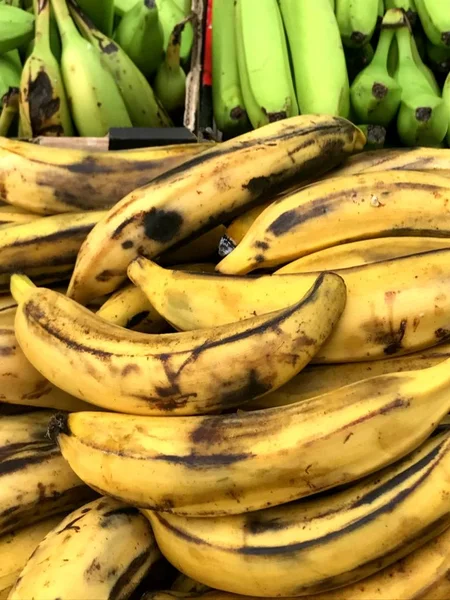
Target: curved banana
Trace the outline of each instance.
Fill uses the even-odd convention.
[[[129,285],[120,289],[111,296],[98,310],[96,314],[103,319],[111,323],[125,328],[148,333],[162,333],[167,327],[167,322],[152,306],[144,293],[140,288],[133,285]]]
[[[199,414],[232,408],[282,385],[306,365],[326,340],[339,318],[345,305],[345,286],[341,278],[333,274],[321,274],[304,297],[283,310],[237,323],[193,333],[152,335],[134,332],[109,324],[72,300],[54,291],[35,287],[26,277],[14,275],[11,280],[12,293],[19,305],[15,320],[16,337],[25,355],[51,382],[67,392],[104,408],[132,414],[174,415]]]
[[[144,510],[151,523],[161,551],[175,567],[204,584],[229,592],[267,597],[314,594],[351,584],[376,572],[402,558],[445,530],[450,524],[450,498],[448,491],[450,472],[450,438],[447,432],[427,441],[420,449],[400,462],[342,491],[324,497],[268,509],[254,513],[208,519],[190,518]]]
[[[400,257],[441,249],[450,248],[450,238],[428,237],[420,237],[388,237],[369,239],[331,247],[305,256],[295,261],[286,267],[286,271],[301,273],[314,271],[342,269],[384,261]]]
[[[415,0],[415,2],[421,23],[429,40],[434,44],[438,46],[446,47],[450,47],[450,4],[449,0]]]
[[[74,300],[82,303],[116,290],[125,279],[127,266],[139,254],[154,257],[197,232],[227,221],[253,203],[257,204],[263,197],[287,187],[295,180],[323,172],[339,163],[345,156],[362,147],[365,141],[363,134],[347,120],[337,117],[305,115],[270,124],[265,128],[246,134],[223,143],[218,147],[190,160],[179,168],[157,178],[150,184],[124,198],[92,232],[80,252],[68,293]],[[211,201],[219,193],[221,202]]]
[[[67,515],[39,544],[33,554],[27,562],[9,596],[9,600],[19,600],[35,598],[42,600],[69,600],[73,598],[103,600],[115,599],[124,600],[129,597],[144,577],[149,569],[161,556],[148,521],[137,509],[111,498],[101,497]]]
[[[318,594],[302,596],[303,600],[384,600],[388,599],[405,600],[448,600],[450,588],[448,576],[450,549],[450,527],[443,532],[398,561],[367,578],[339,589],[327,591]],[[261,596],[245,596],[214,590],[197,593],[186,591],[182,595],[173,593],[173,587],[171,591],[161,591],[147,593],[142,600],[174,600],[179,597],[188,600],[261,600]]]
[[[233,248],[238,245],[258,216],[273,203],[269,201],[265,203],[257,206],[243,213],[234,219],[226,229],[219,243],[219,252],[220,256],[226,256],[227,252],[226,250],[229,246]]]
[[[449,338],[450,300],[446,292],[450,282],[450,249],[437,250],[335,271],[344,279],[347,289],[347,301],[343,314],[330,336],[312,361],[329,363],[371,360],[409,353],[435,345]],[[295,300],[297,294],[306,292],[320,272],[298,273],[295,262],[272,274],[255,277],[230,276],[222,277],[206,273],[187,273],[164,269],[141,257],[130,265],[129,273],[134,283],[142,288],[156,310],[177,329],[187,331],[231,323],[279,309]]]
[[[129,193],[167,171],[178,166],[196,154],[211,148],[210,143],[180,145],[124,151],[104,152],[91,152],[82,150],[45,147],[0,137],[0,199],[11,204],[39,214],[54,214],[87,210],[99,210],[109,208]]]
[[[400,236],[419,236],[450,237],[450,229],[444,217],[450,197],[450,180],[430,173],[389,171],[382,173],[370,173],[345,177],[337,177],[314,184],[272,205],[260,215],[239,245],[218,264],[217,270],[224,274],[245,274],[257,268],[275,267],[325,248],[348,242],[377,237]],[[412,193],[416,202],[410,202]]]
[[[57,439],[63,455],[77,474],[92,488],[144,508],[191,516],[209,516],[241,513],[284,503],[353,481],[401,458],[425,440],[450,410],[450,385],[449,362],[445,361],[431,368],[374,377],[289,406],[214,416],[170,417],[145,417],[107,413],[83,412],[54,417],[50,428],[53,439]]]
[[[46,217],[27,223],[0,230],[0,273],[5,274],[32,269],[40,269],[50,267],[59,267],[74,263],[79,250],[84,240],[89,232],[101,218],[105,216],[106,211],[94,211],[74,214],[70,213]]]
[[[53,413],[49,411],[35,411],[28,413],[11,416],[0,416],[0,447],[1,451],[0,466],[0,535],[40,520],[46,517],[70,510],[89,500],[94,494],[76,475],[62,456],[56,445],[46,437],[47,427]]]
[[[9,308],[5,306],[4,317],[0,311],[0,354],[1,358],[0,365],[0,402],[6,403],[71,411],[82,410],[92,410],[94,407],[68,394],[62,390],[54,386],[43,376],[34,367],[28,360],[21,349],[16,338],[14,328],[14,321],[17,308],[17,303],[15,306],[10,304]]]
[[[349,157],[343,165],[324,177],[326,179],[366,173],[395,170],[404,171],[424,171],[439,176],[450,177],[450,149],[438,148],[399,148],[397,149],[385,149],[365,152]]]
[[[0,537],[0,554],[2,558],[0,565],[0,598],[8,598],[9,592],[16,582],[22,570],[30,556],[49,531],[56,527],[65,516],[62,514],[50,517],[27,527],[15,530]]]
[[[262,397],[249,401],[242,409],[247,410],[257,410],[263,408],[269,408],[291,404],[317,396],[357,382],[375,376],[429,368],[438,364],[450,357],[450,344],[445,343],[423,351],[399,357],[392,357],[380,360],[349,363],[317,365],[318,364],[309,365],[300,373],[277,390]]]
[[[20,224],[27,223],[34,221],[40,218],[40,215],[35,214],[27,211],[23,209],[9,205],[0,206],[0,225],[2,226],[6,225],[11,226]]]
[[[377,23],[379,3],[379,0],[336,0],[336,17],[344,44],[349,47],[362,46],[369,42],[374,32]]]

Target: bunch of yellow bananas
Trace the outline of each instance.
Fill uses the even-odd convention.
[[[5,599],[129,598],[142,589],[147,599],[197,598],[231,600],[242,598],[305,597],[320,600],[443,600],[449,598],[450,542],[450,345],[450,266],[450,150],[422,149],[356,154],[365,144],[364,134],[342,117],[302,115],[271,124],[192,156],[170,155],[178,164],[117,202],[100,200],[82,212],[60,213],[59,202],[80,206],[69,155],[55,160],[30,161],[28,194],[18,194],[19,180],[5,169],[5,215],[21,207],[0,232],[0,259],[5,286],[10,282],[11,296],[0,297],[0,397],[5,415],[0,417],[0,534],[0,557],[7,543],[14,551],[0,574]],[[96,155],[82,162],[102,181],[99,164],[113,158]],[[116,168],[103,169],[104,190],[115,188]],[[175,579],[160,574],[168,569],[166,560],[181,573]],[[129,186],[139,169],[130,157]],[[17,414],[7,414],[7,404],[17,404]],[[59,287],[38,287],[43,280]],[[55,504],[47,499],[54,487]]]

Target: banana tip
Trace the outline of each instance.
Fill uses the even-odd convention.
[[[70,432],[68,424],[68,414],[63,412],[57,412],[50,420],[47,430],[47,436],[50,440],[56,444],[58,442],[58,438],[61,433],[66,435],[70,435]]]

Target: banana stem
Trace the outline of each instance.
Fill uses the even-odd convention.
[[[175,26],[170,36],[169,42],[166,53],[165,61],[168,68],[175,71],[180,67],[180,59],[181,37],[186,24],[192,19],[192,16],[189,16]]]
[[[10,287],[11,295],[18,304],[25,302],[28,298],[32,290],[37,287],[33,283],[26,275],[18,274],[14,274],[11,276]]]
[[[71,17],[67,4],[66,0],[51,0],[57,23],[58,27],[63,43],[71,36],[78,36],[80,35],[76,27],[74,22]]]
[[[9,88],[8,92],[3,96],[2,101],[2,111],[0,117],[0,136],[6,137],[8,133],[12,123],[19,111],[19,97],[20,93],[18,88]]]
[[[68,0],[70,14],[82,33],[87,38],[93,34],[99,31],[91,19],[81,9],[75,0]]]
[[[395,32],[393,28],[386,28],[381,31],[375,53],[373,58],[372,63],[385,67],[387,66],[387,63],[391,45]]]
[[[397,29],[396,34],[399,50],[399,62],[407,61],[414,62],[411,40],[411,33],[409,28],[407,24],[403,24]]]
[[[35,37],[35,46],[40,45],[45,46],[46,49],[50,50],[50,16],[51,12],[50,7],[50,0],[37,0],[36,6]]]

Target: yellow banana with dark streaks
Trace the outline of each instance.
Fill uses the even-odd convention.
[[[8,203],[42,215],[108,209],[133,190],[147,183],[155,177],[181,164],[193,156],[211,148],[212,143],[178,145],[134,150],[103,152],[62,148],[45,147],[5,138],[0,138],[0,199]]]
[[[134,414],[155,415],[174,415],[210,413],[232,408],[279,387],[294,376],[308,363],[330,334],[344,308],[346,293],[342,278],[333,274],[322,274],[313,283],[310,290],[290,306],[279,311],[240,322],[196,332],[154,335],[135,332],[110,324],[66,296],[45,288],[36,288],[26,276],[14,275],[11,279],[11,291],[19,305],[15,320],[15,335],[26,357],[48,380],[68,393],[106,409]]]
[[[353,584],[401,559],[447,529],[450,523],[450,437],[448,431],[426,441],[417,451],[403,460],[339,492],[320,497],[246,514],[203,519],[143,510],[150,520],[161,552],[177,569],[211,587],[230,592],[263,597],[304,596],[323,593],[345,585]],[[356,595],[345,595],[345,587],[340,598],[362,598]],[[378,598],[399,598],[380,594]],[[377,598],[375,593],[370,600]]]
[[[414,352],[436,345],[449,338],[450,300],[447,291],[450,284],[450,247],[355,267],[334,270],[344,279],[347,290],[347,301],[343,314],[330,336],[312,360],[321,363],[341,363],[379,359]],[[154,308],[178,330],[187,331],[230,323],[279,309],[291,303],[298,293],[304,293],[312,284],[320,272],[296,273],[295,263],[282,268],[273,275],[247,276],[220,276],[203,273],[180,272],[162,268],[141,256],[128,267],[129,276],[135,284],[143,289]]]
[[[9,596],[9,600],[21,600],[28,599],[51,600],[58,598],[65,600],[76,598],[90,600],[127,600],[152,566],[161,557],[148,521],[137,509],[111,498],[102,497],[73,511],[51,530],[39,544],[27,562]]]
[[[1,451],[0,464],[0,535],[38,521],[46,517],[69,511],[94,497],[94,493],[79,479],[62,456],[56,445],[50,441],[46,435],[49,422],[54,413],[50,411],[35,411],[13,416],[0,416],[0,447]]]
[[[63,455],[77,474],[94,489],[140,507],[187,516],[207,517],[243,513],[288,502],[338,486],[345,485],[396,461],[419,446],[433,431],[450,410],[450,373],[448,360],[430,368],[373,377],[297,403],[270,409],[210,416],[148,417],[109,413],[80,412],[54,418],[50,428],[53,439],[57,439]],[[207,585],[215,586],[183,568],[182,572]]]
[[[325,172],[338,164],[349,154],[362,149],[366,139],[360,130],[345,119],[338,117],[304,115],[276,122],[223,143],[154,180],[150,184],[127,196],[113,208],[91,233],[80,251],[68,295],[83,305],[93,298],[115,291],[125,281],[128,264],[141,253],[151,258],[158,256],[171,247],[204,230],[228,221],[251,206],[267,200],[268,196],[289,187],[295,182]]]
[[[387,171],[327,179],[314,184],[273,204],[258,217],[238,246],[218,264],[217,269],[222,274],[244,274],[256,269],[280,266],[317,251],[344,243],[378,237],[401,236],[417,236],[450,237],[449,211],[450,193],[450,179],[426,172]]]

